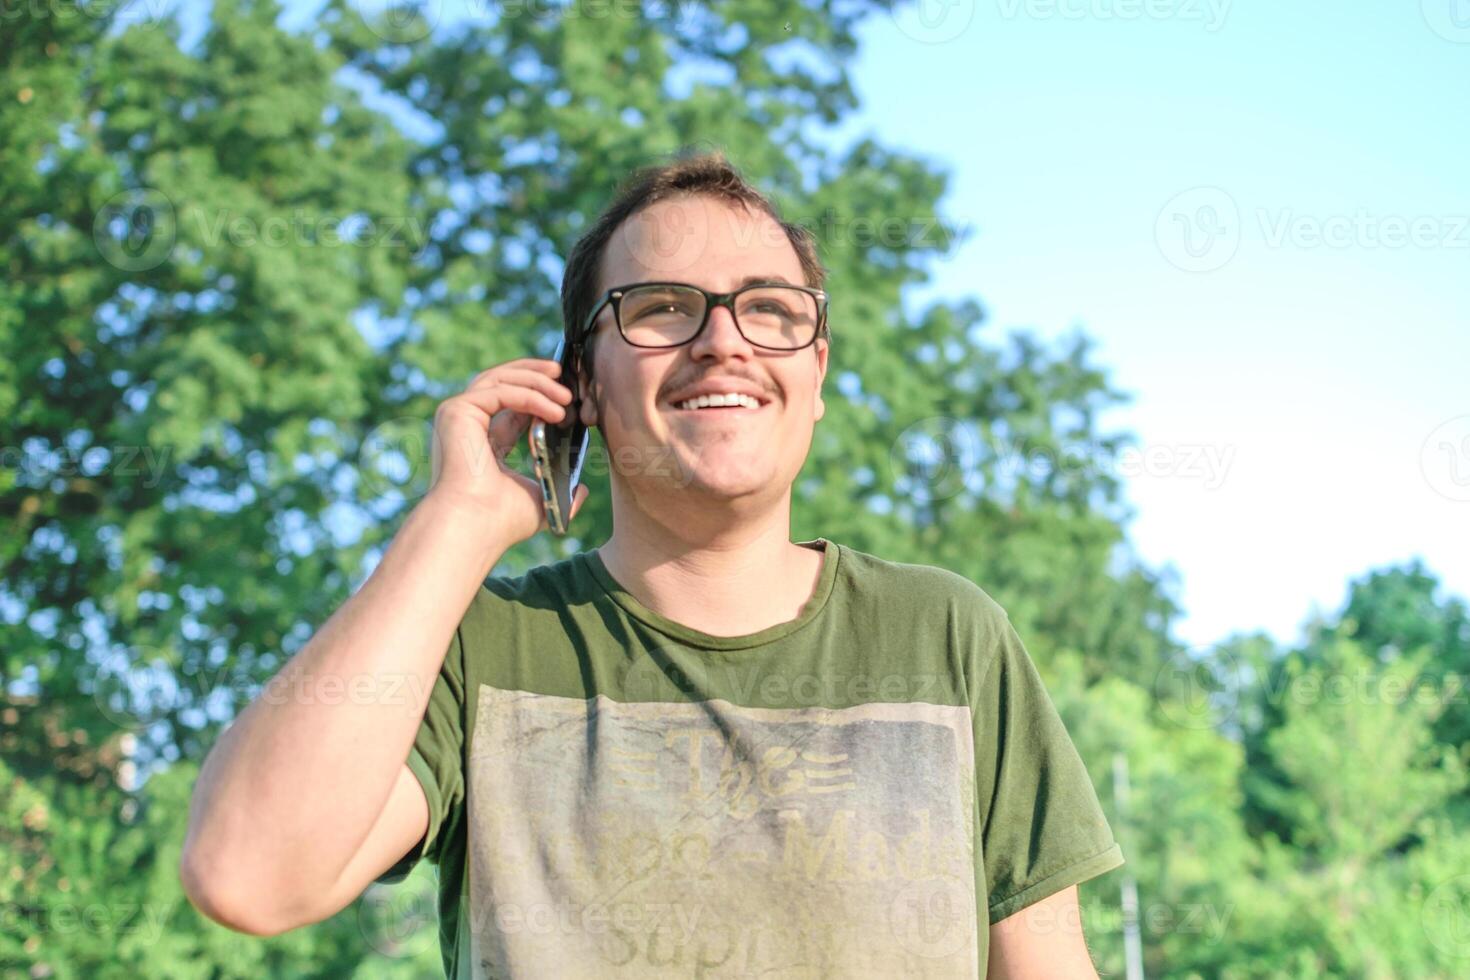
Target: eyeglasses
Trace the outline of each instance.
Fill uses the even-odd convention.
[[[713,293],[686,283],[650,282],[614,287],[600,296],[584,324],[580,339],[586,339],[603,308],[611,303],[619,332],[630,345],[646,348],[671,348],[692,342],[706,327],[710,311],[720,305],[730,310],[738,331],[750,344],[767,349],[786,351],[802,349],[812,344],[819,336],[831,337],[827,324],[827,294],[821,290],[788,284],[753,283],[729,293]]]

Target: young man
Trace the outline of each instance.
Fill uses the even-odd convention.
[[[821,415],[829,343],[822,269],[809,234],[787,223],[717,155],[638,173],[570,255],[562,293],[566,326],[583,357],[577,378],[560,378],[556,362],[526,358],[490,368],[437,411],[434,480],[372,576],[283,670],[274,690],[313,690],[327,679],[368,695],[340,699],[261,697],[223,735],[200,776],[181,871],[188,895],[204,913],[239,930],[266,936],[325,918],[345,907],[372,881],[399,881],[422,856],[438,866],[443,959],[450,977],[1096,977],[1082,936],[1075,885],[1123,863],[1086,772],[1006,612],[975,584],[940,568],[894,563],[826,539],[790,541],[790,494]],[[511,579],[486,577],[506,548],[545,527],[536,483],[502,463],[534,417],[561,423],[574,396],[562,382],[576,383],[582,420],[599,427],[610,454],[613,534],[602,546]],[[428,698],[388,697],[390,681]]]

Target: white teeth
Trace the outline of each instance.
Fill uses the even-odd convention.
[[[759,408],[760,404],[758,400],[750,396],[742,394],[735,394],[721,395],[717,394],[701,396],[678,403],[676,407],[683,409],[695,409],[707,407],[720,407],[737,406],[749,408]]]

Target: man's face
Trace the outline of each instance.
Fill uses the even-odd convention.
[[[705,328],[694,341],[671,349],[636,348],[620,338],[610,304],[594,324],[593,389],[584,388],[583,419],[600,427],[612,471],[636,489],[680,489],[726,499],[754,493],[782,494],[790,487],[807,457],[815,421],[825,413],[820,391],[828,360],[825,338],[797,351],[775,351],[751,345],[737,330],[729,308],[712,308]],[[715,292],[731,292],[748,279],[806,285],[799,259],[779,224],[766,214],[707,196],[685,196],[658,202],[629,217],[606,245],[598,290],[647,281],[684,282]],[[761,408],[681,410],[673,403],[681,394],[706,381],[725,389],[758,391]]]

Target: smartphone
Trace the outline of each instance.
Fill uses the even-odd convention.
[[[563,338],[552,358],[562,364],[558,380],[573,392],[573,400],[567,407],[567,418],[561,423],[552,426],[539,419],[533,420],[529,432],[530,450],[534,464],[536,477],[541,489],[548,526],[554,534],[563,535],[567,533],[572,501],[590,438],[590,432],[580,419],[578,390],[573,359]]]

